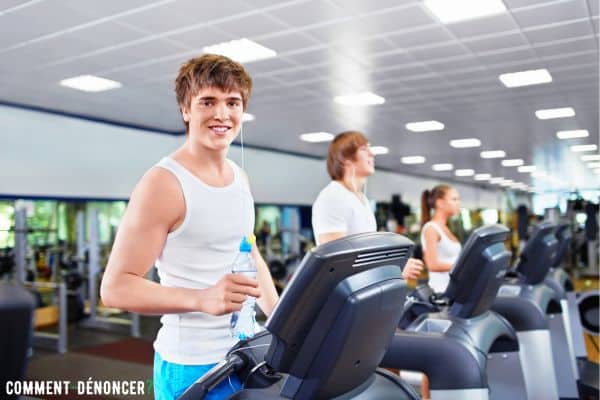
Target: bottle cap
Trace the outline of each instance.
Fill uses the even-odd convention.
[[[239,251],[242,252],[251,252],[252,246],[255,242],[255,237],[252,233],[251,235],[243,237],[241,243],[240,241]]]

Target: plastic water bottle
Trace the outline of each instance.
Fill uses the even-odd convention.
[[[254,309],[256,301],[256,298],[248,296],[242,306],[242,310],[231,313],[230,328],[232,337],[242,340],[250,338],[255,335],[255,313]],[[232,265],[232,273],[241,274],[256,280],[256,267],[251,255],[251,249],[254,242],[254,234],[248,238],[244,237],[240,243],[239,252]]]

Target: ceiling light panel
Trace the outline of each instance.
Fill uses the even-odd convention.
[[[379,105],[385,103],[385,99],[382,97],[371,92],[364,92],[360,93],[346,95],[338,96],[337,95],[334,99],[335,102],[339,104],[351,106],[362,106]]]
[[[453,169],[453,164],[449,163],[441,163],[439,164],[433,164],[432,166],[432,170],[437,171],[449,171]]]
[[[300,139],[307,142],[314,143],[324,142],[331,141],[334,137],[334,135],[330,133],[324,132],[313,132],[309,133],[305,133],[300,135]]]
[[[500,80],[506,87],[510,88],[542,84],[552,82],[552,78],[550,74],[547,69],[540,69],[538,70],[533,70],[511,73],[501,74],[499,77]]]
[[[383,146],[371,146],[370,149],[373,154],[376,155],[388,154],[389,153],[389,149],[387,147]]]
[[[425,0],[423,4],[443,23],[453,23],[483,17],[494,15],[506,12],[505,4],[500,0]]]
[[[509,167],[522,166],[524,163],[525,162],[521,159],[504,159],[506,160],[502,160],[502,166]]]
[[[566,131],[557,131],[556,135],[558,139],[568,139],[581,138],[588,137],[590,133],[586,130],[568,130]]]
[[[480,154],[481,158],[487,159],[498,158],[503,158],[507,155],[504,151],[500,150],[494,150],[490,151],[482,151]]]
[[[491,179],[491,175],[489,174],[482,173],[480,174],[476,174],[474,175],[474,179],[478,181],[487,181]]]
[[[582,161],[600,161],[600,154],[598,155],[593,155],[589,154],[591,155],[582,155],[581,158]]]
[[[204,47],[202,52],[206,53],[223,55],[241,63],[249,63],[255,61],[276,57],[277,53],[273,50],[245,38],[234,40]]]
[[[82,75],[75,77],[66,79],[59,81],[60,85],[79,90],[87,92],[99,92],[119,88],[123,85],[119,82],[108,79],[103,78],[92,75]]]
[[[458,169],[455,171],[455,175],[460,177],[473,176],[475,173],[476,172],[472,169]]]
[[[405,125],[406,129],[413,132],[439,131],[444,129],[444,124],[438,121],[432,120],[430,121],[412,122]]]
[[[479,139],[473,138],[468,138],[464,139],[450,140],[450,146],[456,148],[466,148],[477,147],[481,146],[481,142]]]
[[[404,164],[421,164],[425,163],[426,160],[425,157],[421,156],[407,156],[401,158],[401,162]]]
[[[518,166],[517,170],[521,173],[530,173],[536,171],[536,166],[530,165],[525,165],[521,166]]]
[[[571,117],[575,116],[575,110],[569,106],[564,108],[546,109],[536,110],[535,114],[538,119],[544,120],[549,119],[564,118]]]
[[[595,151],[598,149],[597,145],[593,144],[589,144],[585,145],[574,145],[569,148],[574,152],[582,152]]]

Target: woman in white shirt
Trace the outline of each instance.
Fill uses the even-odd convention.
[[[366,179],[375,172],[374,165],[374,156],[369,146],[368,140],[362,133],[354,131],[348,131],[339,134],[334,138],[329,147],[327,162],[327,169],[332,180],[319,194],[312,208],[312,222],[315,239],[317,244],[325,243],[352,234],[368,232],[375,232],[377,228],[376,221],[368,200],[363,191]],[[402,272],[404,279],[417,279],[423,268],[422,261],[410,258]]]
[[[460,254],[461,244],[448,228],[447,222],[450,217],[458,214],[460,209],[460,198],[458,192],[449,185],[441,184],[436,186],[431,190],[426,190],[422,193],[421,222],[422,226],[421,239],[425,264],[429,272],[429,286],[437,293],[444,293],[449,282],[449,275]]]

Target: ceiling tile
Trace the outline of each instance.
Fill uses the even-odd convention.
[[[531,43],[537,43],[553,41],[574,37],[587,36],[593,34],[592,26],[589,23],[589,21],[581,21],[583,22],[565,23],[565,24],[538,29],[539,28],[530,28],[524,29],[524,33]]]
[[[340,6],[357,13],[362,14],[372,13],[372,12],[391,8],[395,8],[403,6],[409,4],[415,3],[415,0],[371,0],[367,2],[363,0],[334,0],[334,2]]]
[[[532,60],[536,60],[537,58],[535,53],[530,49],[520,49],[522,50],[510,51],[488,52],[486,53],[488,54],[482,53],[477,54],[477,58],[486,66],[505,63],[514,61],[531,59]]]
[[[316,1],[307,6],[306,4],[296,4],[276,9],[269,12],[270,15],[287,24],[292,27],[301,27],[324,22],[331,20],[336,20],[345,17],[350,17],[352,13],[332,3],[324,1]]]
[[[251,8],[241,1],[237,0],[227,1],[215,8],[211,3],[185,0],[179,0],[177,6],[169,3],[130,15],[124,16],[118,20],[135,26],[153,34],[175,30],[185,29],[187,27],[195,27],[220,21],[226,19],[234,19],[236,15],[246,13]]]
[[[288,29],[288,27],[284,24],[274,20],[265,15],[254,15],[246,17],[238,18],[233,20],[222,22],[213,26],[237,38],[244,38],[255,39],[256,36],[270,34]]]
[[[469,52],[465,47],[457,42],[444,44],[438,46],[426,48],[414,48],[406,52],[416,58],[416,59],[424,61],[467,55]]]
[[[417,47],[423,45],[430,45],[434,43],[439,43],[455,40],[452,36],[445,28],[438,26],[430,26],[425,29],[421,29],[403,33],[390,35],[389,39],[399,47],[404,49]]]
[[[597,47],[597,42],[592,36],[585,38],[578,38],[575,40],[570,40],[566,42],[561,42],[553,44],[550,43],[541,45],[536,45],[534,49],[537,54],[541,57],[549,57],[574,52],[591,51],[595,51]]]
[[[588,17],[587,7],[584,0],[576,0],[574,1],[551,3],[542,7],[514,11],[513,15],[519,25],[523,28],[540,25],[550,24],[564,21],[584,18]]]
[[[472,39],[471,38],[463,40],[464,45],[475,52],[479,52],[491,49],[500,49],[524,46],[530,46],[526,38],[519,32],[515,32],[511,33],[503,33],[489,37],[490,36]]]
[[[191,49],[197,49],[199,53],[203,48],[203,47],[225,42],[232,40],[232,37],[226,33],[209,26],[202,26],[183,32],[169,35],[165,37],[171,41],[177,42],[183,45],[187,46]]]
[[[596,0],[587,0],[587,3],[590,11],[590,15],[593,16],[598,16],[600,13],[600,2],[599,2]]]
[[[517,31],[519,27],[518,27],[512,18],[508,13],[502,14],[455,23],[447,25],[448,29],[460,38],[467,38],[481,35],[485,35],[509,31]]]
[[[158,3],[157,1],[139,0],[127,0],[126,2],[117,0],[94,1],[92,0],[61,0],[62,3],[72,9],[84,14],[92,16],[96,18],[103,18],[126,12],[131,12],[137,8],[148,7],[152,7],[152,5]]]
[[[530,7],[534,5],[539,5],[543,3],[546,3],[550,0],[504,0],[504,4],[511,9],[515,9],[525,7]]]
[[[262,38],[258,42],[262,45],[272,49],[279,53],[281,53],[298,50],[315,46],[318,42],[309,36],[300,32],[293,32],[291,33],[284,33]]]

